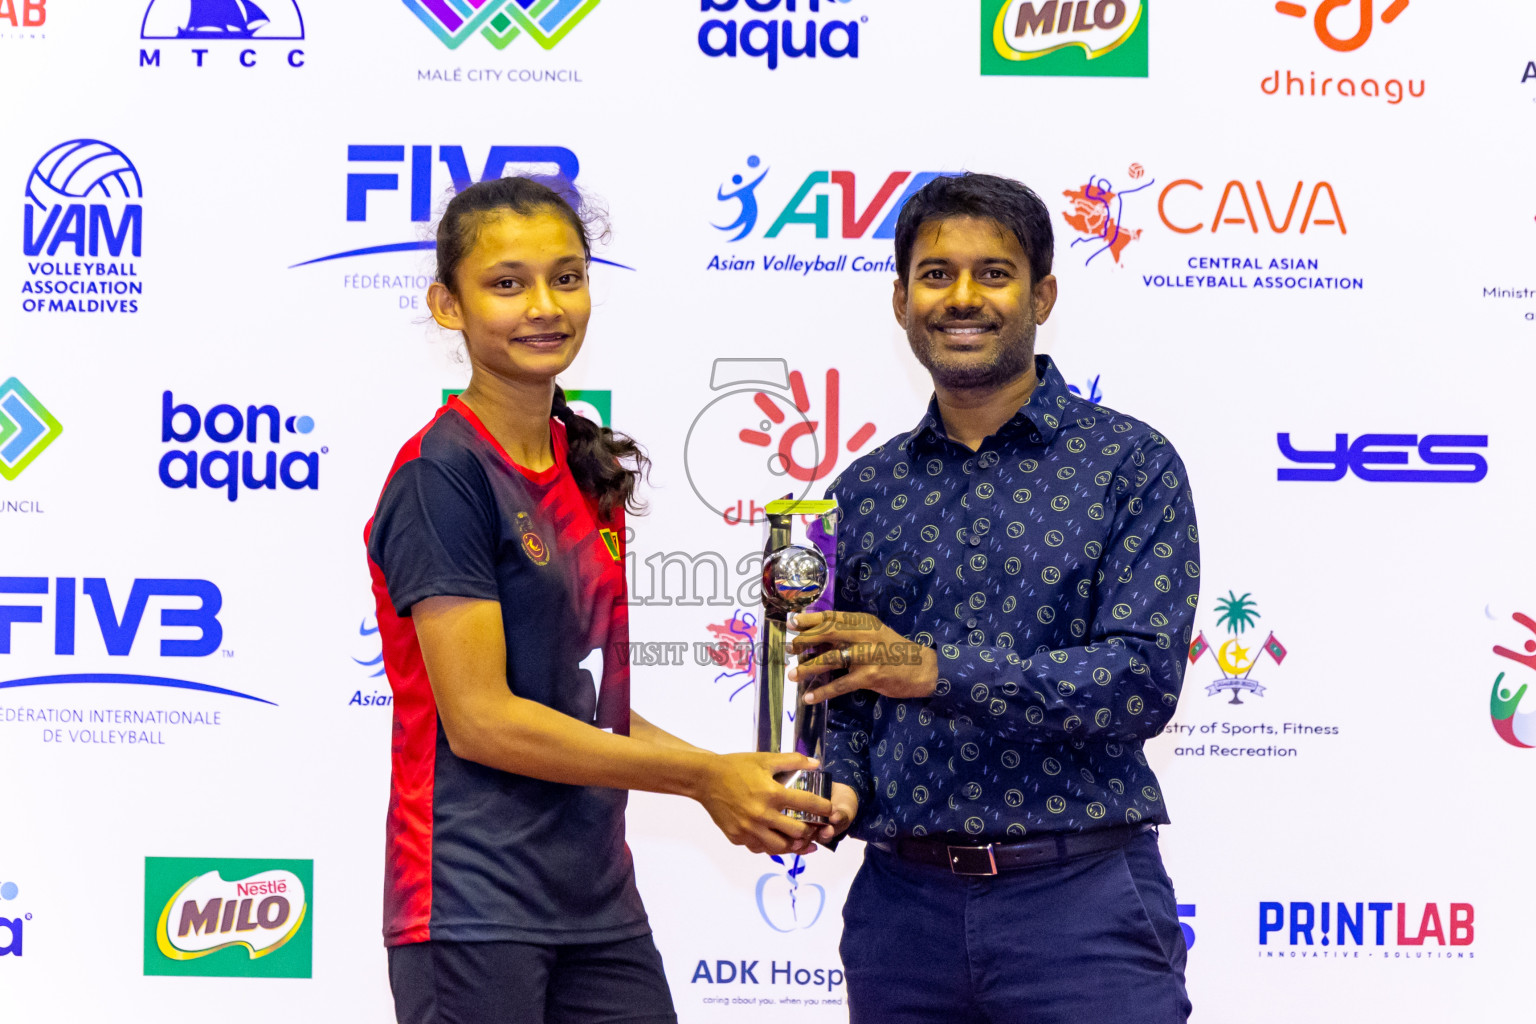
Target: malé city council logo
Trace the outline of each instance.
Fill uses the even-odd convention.
[[[1242,646],[1241,637],[1261,617],[1249,592],[1239,597],[1230,590],[1228,596],[1217,600],[1217,626],[1223,626],[1231,636],[1216,650],[1215,658],[1223,677],[1207,686],[1207,696],[1214,696],[1225,690],[1231,692],[1231,704],[1242,704],[1240,692],[1248,692],[1256,696],[1263,696],[1266,688],[1250,675],[1260,659],[1258,652]],[[1278,667],[1289,653],[1271,631],[1262,645],[1263,652],[1269,654]],[[1211,646],[1201,631],[1190,645],[1189,662],[1196,663]]]
[[[1530,682],[1520,681],[1518,687],[1505,683],[1506,673],[1500,672],[1495,680],[1490,700],[1490,713],[1494,729],[1506,743],[1519,748],[1536,748],[1536,710],[1528,708],[1524,713],[1519,709]],[[1516,663],[1529,670],[1536,671],[1536,639],[1526,639],[1523,644],[1524,654],[1498,645],[1493,648],[1493,653]],[[1536,620],[1517,611],[1511,618],[1536,635]]]
[[[13,482],[62,432],[62,426],[15,376],[0,384],[0,477]]]
[[[1148,77],[1149,0],[981,0],[980,71],[984,75],[1095,77]]]
[[[554,48],[599,4],[600,0],[404,0],[405,5],[450,49],[455,49],[477,32],[498,49],[504,49],[520,35],[526,35],[546,50]]]

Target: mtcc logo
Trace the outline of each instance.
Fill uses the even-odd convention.
[[[1500,672],[1495,680],[1490,700],[1490,711],[1493,727],[1502,740],[1513,746],[1527,749],[1536,747],[1536,709],[1530,708],[1522,712],[1520,706],[1530,684],[1531,677],[1522,672],[1517,678],[1518,684],[1505,682],[1506,673]],[[1536,639],[1528,638],[1523,643],[1523,653],[1500,646],[1493,647],[1493,653],[1517,664],[1530,671],[1536,671]],[[1516,611],[1512,616],[1513,620],[1536,635],[1536,619]]]
[[[445,46],[453,50],[477,33],[498,50],[505,48],[520,35],[525,35],[547,51],[560,42],[598,6],[600,0],[433,0],[404,0],[405,6],[421,20]]]
[[[261,0],[261,5],[251,0],[152,0],[146,8],[141,27],[140,40],[184,43],[237,43],[239,47],[210,47],[186,46],[180,53],[199,68],[218,62],[250,68],[257,66],[264,42],[299,42],[306,38],[303,16],[295,0]],[[161,67],[161,49],[140,49],[139,66]],[[286,46],[286,66],[296,68],[304,66],[304,50]],[[212,61],[207,60],[210,54],[216,54]]]
[[[142,288],[137,266],[130,257],[142,256],[143,188],[137,168],[122,150],[98,139],[74,139],[53,147],[36,162],[26,183],[23,217],[23,253],[27,260],[28,279],[22,283],[22,310],[29,312],[96,313],[136,313]]]
[[[15,480],[62,432],[62,426],[17,378],[13,377],[0,384],[0,476],[9,481]]]
[[[1338,52],[1348,52],[1358,49],[1368,41],[1374,29],[1373,18],[1373,0],[1323,0],[1317,5],[1313,19],[1313,25],[1318,38],[1328,48]],[[1353,34],[1342,36],[1335,34],[1330,27],[1330,17],[1341,8],[1347,8],[1352,3],[1359,3]],[[1392,24],[1408,7],[1411,0],[1392,0],[1380,14],[1381,24]],[[1305,19],[1308,13],[1306,5],[1282,0],[1275,4],[1276,11],[1282,15]]]
[[[1225,690],[1231,693],[1230,704],[1242,704],[1240,692],[1248,692],[1255,696],[1263,696],[1266,688],[1250,675],[1258,663],[1260,653],[1242,645],[1241,638],[1248,628],[1256,626],[1256,620],[1261,617],[1249,593],[1240,597],[1230,590],[1228,596],[1217,600],[1217,625],[1225,628],[1231,637],[1216,650],[1215,658],[1223,677],[1207,686],[1207,696],[1214,696]],[[1277,666],[1281,665],[1288,652],[1271,631],[1260,648],[1274,660]],[[1189,662],[1196,663],[1211,647],[1201,631],[1190,645]]]
[[[764,59],[769,70],[777,70],[780,59],[813,58],[859,58],[859,26],[868,21],[867,15],[857,19],[816,21],[824,3],[831,14],[837,4],[848,4],[851,0],[701,0],[700,10],[705,13],[800,15],[804,20],[788,17],[778,19],[749,17],[744,22],[735,17],[707,19],[701,26],[698,35],[698,47],[706,56],[735,58],[739,54]]]
[[[1351,444],[1348,433],[1336,433],[1334,448],[1314,451],[1293,447],[1290,433],[1278,433],[1277,441],[1281,454],[1292,463],[1322,467],[1302,469],[1282,467],[1277,470],[1278,481],[1336,482],[1351,472],[1359,479],[1370,482],[1447,483],[1478,483],[1487,476],[1489,468],[1484,456],[1471,451],[1457,449],[1488,448],[1489,435],[1424,435],[1375,433],[1359,435]],[[1411,453],[1416,453],[1420,462],[1437,469],[1407,468]]]

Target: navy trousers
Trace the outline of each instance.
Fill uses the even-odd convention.
[[[1184,1024],[1191,1010],[1184,983],[1186,950],[1172,886],[1164,870],[1154,832],[1145,832],[1117,850],[988,877],[958,877],[945,868],[915,864],[870,846],[845,904],[841,955],[845,968],[851,1024]]]

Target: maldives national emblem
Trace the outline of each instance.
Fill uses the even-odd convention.
[[[1217,625],[1224,627],[1231,636],[1215,650],[1215,660],[1223,677],[1207,686],[1207,696],[1214,696],[1225,690],[1231,691],[1231,704],[1242,704],[1241,693],[1246,691],[1256,696],[1263,696],[1266,688],[1250,675],[1260,659],[1259,651],[1242,645],[1242,635],[1261,617],[1249,592],[1240,597],[1230,590],[1228,596],[1217,600]],[[1271,630],[1261,647],[1263,652],[1269,654],[1277,666],[1282,663],[1288,652]],[[1189,662],[1196,663],[1211,647],[1201,631],[1190,645]]]

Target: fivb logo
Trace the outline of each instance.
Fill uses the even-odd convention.
[[[859,27],[869,19],[863,15],[857,20],[827,20],[819,23],[814,16],[797,23],[794,18],[766,19],[750,18],[739,23],[737,18],[710,18],[699,29],[698,44],[701,51],[711,57],[736,57],[739,53],[764,59],[769,70],[777,70],[779,58],[815,58],[819,53],[828,58],[859,58]],[[701,12],[736,13],[739,7],[747,12],[816,15],[821,13],[821,4],[846,4],[852,0],[749,0],[748,0],[701,0]]]
[[[199,451],[195,448],[169,450],[159,460],[159,478],[166,487],[196,489],[200,483],[211,489],[223,489],[231,503],[238,499],[242,484],[246,490],[277,489],[279,483],[288,490],[319,489],[320,455],[328,453],[328,446],[313,451],[291,450],[278,457],[278,452],[231,448]],[[284,444],[313,432],[314,420],[307,415],[285,416],[273,405],[248,405],[243,408],[222,402],[201,413],[194,405],[177,403],[169,389],[162,395],[162,442],[185,444],[203,439],[218,445]]]
[[[95,139],[74,139],[51,148],[33,167],[25,189],[23,249],[30,277],[22,286],[24,312],[138,312],[136,296],[142,293],[136,265],[130,260],[110,261],[94,257],[142,256],[143,188],[136,166],[119,148]],[[81,262],[54,259],[71,255]]]
[[[520,35],[525,35],[546,50],[554,48],[599,4],[600,0],[404,0],[405,5],[450,49],[455,49],[477,32],[499,50],[505,48]]]
[[[145,921],[144,974],[310,978],[312,974],[313,890],[313,861],[147,857],[145,864]]]
[[[0,476],[9,481],[14,480],[62,433],[62,426],[17,378],[13,377],[0,384]]]

